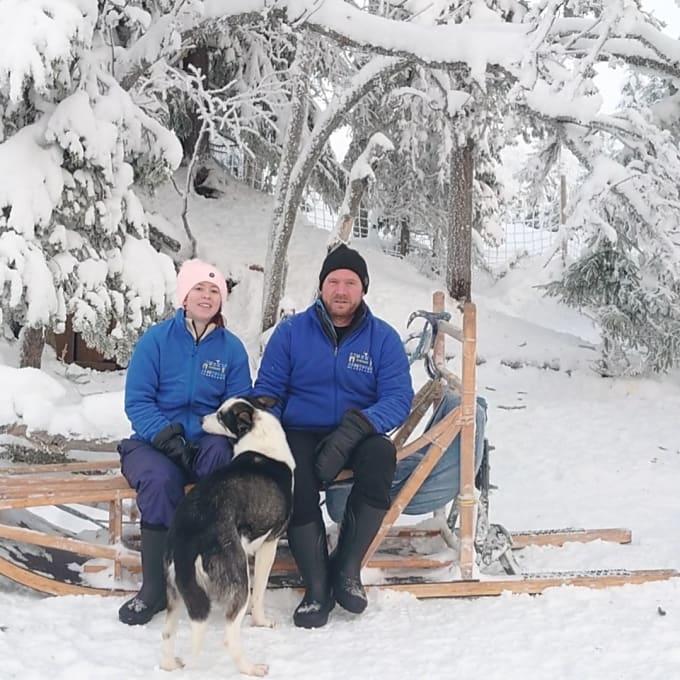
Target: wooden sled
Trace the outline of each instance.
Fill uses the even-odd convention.
[[[676,570],[601,570],[589,572],[558,572],[492,577],[478,574],[475,558],[475,536],[477,504],[474,467],[476,310],[472,302],[464,305],[462,331],[441,318],[436,322],[432,351],[428,354],[433,377],[417,393],[410,418],[394,436],[400,460],[426,446],[430,447],[397,496],[365,558],[363,565],[383,570],[384,581],[373,586],[407,591],[421,598],[497,595],[503,592],[539,593],[550,587],[569,584],[598,588],[668,579],[680,575]],[[121,475],[113,444],[103,454],[100,443],[92,460],[59,464],[0,468],[0,575],[43,593],[56,595],[75,594],[121,595],[136,590],[136,583],[129,578],[140,571],[140,558],[133,539],[139,534],[134,513],[125,512],[125,506],[134,507],[135,492]],[[438,529],[423,529],[394,525],[454,438],[461,434],[461,476],[456,527],[439,513]],[[561,545],[568,541],[586,542],[596,540],[631,543],[631,532],[623,528],[608,528],[509,533],[515,550],[530,545]],[[462,404],[425,433],[408,441],[445,385],[461,391]],[[69,531],[36,513],[49,505],[91,519],[93,527],[86,535]],[[272,573],[271,585],[298,586],[294,564],[283,543]],[[445,366],[444,344],[446,335],[462,342],[462,383]],[[408,547],[413,538],[441,539],[441,549],[430,555],[415,552]],[[434,293],[434,312],[443,312],[444,294]],[[102,516],[95,522],[92,518],[92,507]]]

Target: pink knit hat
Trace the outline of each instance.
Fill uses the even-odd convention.
[[[192,288],[199,283],[204,282],[214,283],[220,290],[222,306],[226,301],[227,297],[227,288],[225,279],[216,267],[198,259],[192,259],[184,262],[181,267],[177,276],[176,291],[176,307],[179,308],[183,307],[186,297]]]

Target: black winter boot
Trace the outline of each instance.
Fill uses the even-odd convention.
[[[329,577],[329,561],[325,527],[320,516],[316,521],[298,526],[288,526],[287,533],[289,546],[305,586],[305,593],[302,600],[295,610],[293,618],[295,626],[306,628],[315,628],[324,626],[327,622],[329,614],[334,606]]]
[[[167,529],[154,529],[142,527],[141,532],[142,584],[141,588],[135,596],[123,604],[119,610],[119,620],[123,623],[130,625],[143,625],[149,622],[154,615],[166,608],[166,585],[163,562],[167,532]]]
[[[362,613],[367,605],[367,596],[360,579],[361,563],[364,556],[380,527],[387,510],[368,505],[357,493],[352,492],[348,499],[339,534],[337,546],[331,557],[331,570],[334,599],[345,609],[356,614]]]

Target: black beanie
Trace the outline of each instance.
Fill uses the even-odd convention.
[[[367,266],[365,261],[358,251],[350,248],[342,242],[330,252],[329,252],[324,261],[319,276],[319,287],[320,289],[326,277],[333,271],[340,269],[347,269],[356,273],[361,281],[364,293],[368,292],[369,278]]]

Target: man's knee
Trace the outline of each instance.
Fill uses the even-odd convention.
[[[294,476],[293,506],[291,519],[290,521],[292,525],[300,525],[315,521],[320,512],[320,485],[315,475],[311,466],[302,466],[296,465]]]
[[[390,504],[390,490],[396,464],[396,448],[390,439],[384,436],[376,436],[366,439],[355,451],[351,461],[354,474],[354,491],[362,496],[368,504],[378,508],[388,508]]]
[[[292,526],[304,525],[317,520],[321,513],[319,505],[320,501],[320,483],[315,474],[314,465],[317,445],[323,437],[323,433],[314,431],[294,430],[287,430],[286,435],[289,446],[295,460],[293,506],[290,522]]]

